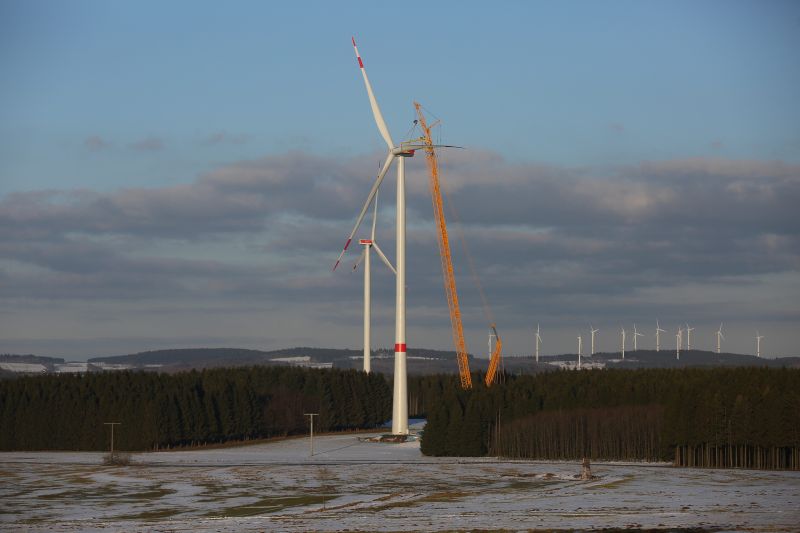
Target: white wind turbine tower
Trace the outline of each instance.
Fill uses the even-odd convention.
[[[378,196],[376,192],[374,202],[374,206],[371,233],[371,239],[362,239],[358,242],[364,247],[362,253],[352,269],[357,270],[359,264],[364,260],[364,334],[363,371],[367,373],[371,372],[371,335],[370,328],[371,320],[370,316],[371,312],[371,280],[370,263],[371,249],[375,249],[376,252],[389,269],[396,275],[396,271],[378,245],[375,238],[376,229]]]
[[[377,127],[388,148],[387,157],[376,179],[358,216],[355,224],[334,266],[334,271],[351,242],[363,219],[367,210],[392,163],[397,159],[396,210],[396,307],[394,383],[393,396],[392,434],[408,434],[407,366],[406,361],[406,304],[405,300],[406,276],[406,219],[404,158],[413,156],[416,149],[422,149],[424,145],[417,143],[403,143],[395,146],[379,107],[353,37],[352,42]]]
[[[723,324],[721,322],[720,327],[716,333],[717,343],[716,351],[718,354],[721,353],[721,340],[724,340],[724,336],[722,333],[722,328]]]
[[[625,347],[626,333],[623,326],[622,326],[621,331],[621,351],[622,359],[626,358],[625,357]]]
[[[539,354],[540,344],[542,340],[540,334],[540,330],[538,322],[537,324],[537,328],[535,338],[535,353],[536,361],[538,364],[539,360]]]
[[[678,359],[679,361],[680,355],[680,350],[682,343],[682,331],[679,326],[677,333],[676,334],[676,359]]]
[[[594,329],[590,324],[591,340],[591,345],[590,356],[593,356],[595,352],[595,334],[600,331],[598,330],[600,329]]]
[[[756,335],[757,353],[757,357],[761,358],[760,349],[760,343],[764,336],[760,336],[758,331],[757,330]]]
[[[582,346],[582,338],[580,335],[577,337],[578,343],[578,364],[577,368],[580,369],[581,367]]]
[[[666,332],[666,330],[661,329],[658,321],[657,319],[656,339],[656,352],[660,351],[660,332]]]
[[[691,332],[696,328],[691,328],[687,322],[686,326],[687,326],[686,330],[687,334],[687,351],[691,351]]]
[[[638,351],[637,338],[639,336],[643,336],[643,334],[639,333],[638,332],[634,323],[634,332],[633,339],[634,347],[634,351]]]

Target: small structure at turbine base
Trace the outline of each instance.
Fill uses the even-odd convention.
[[[586,481],[591,480],[596,478],[592,474],[589,458],[584,456],[582,463],[582,468],[581,470],[580,479]]]

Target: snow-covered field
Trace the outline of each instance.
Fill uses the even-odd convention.
[[[334,531],[580,528],[632,527],[657,528],[701,527],[718,530],[800,531],[800,472],[677,469],[661,465],[594,463],[592,472],[599,478],[588,482],[575,479],[581,465],[569,463],[439,459],[422,457],[417,444],[360,443],[354,435],[315,437],[315,455],[310,458],[307,438],[223,449],[133,454],[130,467],[103,466],[101,453],[0,453],[0,529],[12,531]]]

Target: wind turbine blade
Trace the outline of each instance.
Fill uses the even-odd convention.
[[[389,153],[385,162],[372,187],[357,219],[355,225],[346,242],[343,249],[334,265],[332,270],[336,270],[343,256],[346,252],[351,242],[354,235],[358,229],[363,219],[370,204],[377,193],[378,189],[388,170],[394,158],[393,154]]]
[[[367,251],[367,247],[365,246],[357,261],[355,263],[353,267],[353,271],[357,270],[357,269],[359,265],[364,259],[366,255]]]
[[[401,147],[405,150],[418,150],[434,148],[445,148],[466,149],[465,147],[453,145],[435,144],[426,144],[420,143],[413,141],[401,143]]]
[[[388,259],[382,251],[375,241],[373,241],[373,246],[378,255],[386,265],[395,275],[397,274],[396,270],[389,261]]]
[[[374,201],[373,216],[371,234],[371,239],[374,243],[375,240],[376,224],[377,217],[378,197],[378,191],[376,191]]]
[[[373,114],[378,128],[381,135],[387,144],[390,150],[395,147],[388,130],[388,128],[382,115],[374,94],[357,47],[353,36],[352,42],[361,72],[364,80]]]

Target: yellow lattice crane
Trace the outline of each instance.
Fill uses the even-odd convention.
[[[495,324],[491,324],[491,328],[494,334],[496,341],[495,347],[492,353],[486,375],[485,376],[485,383],[487,387],[491,386],[495,381],[502,351],[502,341],[497,331]]]
[[[419,103],[413,102],[418,116],[418,123],[424,135],[421,140],[425,146],[426,160],[429,168],[430,178],[429,182],[435,220],[438,229],[437,235],[443,273],[445,290],[449,309],[454,343],[456,348],[461,384],[462,388],[467,389],[472,388],[472,383],[466,346],[464,336],[449,241],[443,207],[442,197],[439,180],[438,165],[430,130]]]

